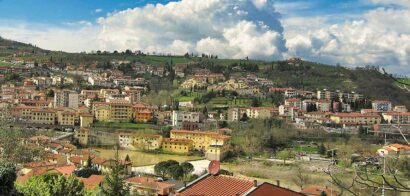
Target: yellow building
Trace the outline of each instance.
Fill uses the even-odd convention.
[[[206,152],[209,146],[213,145],[218,146],[223,146],[227,143],[225,142],[231,137],[214,132],[206,131],[198,131],[178,130],[171,130],[171,132],[170,137],[174,139],[185,139],[192,140],[193,142],[193,148],[196,150],[202,151]]]
[[[106,122],[108,121],[113,122],[127,122],[133,119],[133,109],[132,104],[122,103],[111,103],[99,102],[93,104],[93,113],[95,116],[96,120]]]
[[[75,112],[65,111],[61,111],[57,112],[57,117],[59,126],[60,125],[69,125],[74,126],[77,118],[78,118],[76,113]]]
[[[82,146],[87,146],[91,140],[91,135],[90,137],[91,130],[86,128],[80,128],[75,131],[74,137],[77,139],[78,139],[79,144],[84,145]]]
[[[163,140],[163,138],[161,135],[153,134],[137,134],[139,135],[134,135],[132,144],[134,147],[135,148],[143,150],[155,150],[160,148]]]
[[[109,120],[116,122],[129,122],[133,117],[133,111],[132,104],[120,103],[110,103],[110,107],[111,119]]]
[[[153,113],[151,111],[147,110],[142,110],[144,111],[139,111],[135,112],[135,119],[137,122],[141,122],[145,123],[151,121],[153,117]]]
[[[80,114],[80,127],[90,127],[93,123],[93,116],[91,114],[87,113],[84,113]]]
[[[99,121],[105,122],[110,120],[111,116],[111,112],[110,108],[108,104],[97,104],[99,105],[94,105],[93,111],[95,116],[95,119]]]
[[[379,124],[381,121],[381,116],[380,116],[376,114],[370,114],[352,113],[338,113],[330,115],[330,118],[334,123],[339,124],[366,124],[364,125]]]
[[[33,109],[31,112],[30,117],[30,123],[37,124],[41,124],[54,125],[56,122],[57,115],[55,110],[46,108],[41,108],[37,109]]]
[[[168,138],[164,138],[162,143],[162,147],[163,151],[167,152],[178,153],[187,153],[192,150],[192,147],[193,141],[188,139],[182,139]]]

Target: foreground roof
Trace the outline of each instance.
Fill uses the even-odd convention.
[[[224,175],[214,175],[206,174],[197,180],[187,185],[187,187],[180,189],[176,195],[179,196],[197,195],[206,196],[213,196],[217,195],[230,196],[242,195],[251,189],[254,185],[253,181],[236,177]]]

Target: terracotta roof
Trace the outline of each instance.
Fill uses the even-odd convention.
[[[178,191],[177,196],[199,195],[204,196],[216,196],[214,195],[232,196],[241,195],[250,190],[253,186],[253,181],[236,177],[223,175],[209,175],[208,175],[196,181],[184,188]]]
[[[87,190],[91,190],[95,188],[100,185],[103,181],[104,180],[104,176],[102,175],[91,175],[90,177],[86,178],[77,178],[79,179],[83,182],[85,187]]]
[[[31,140],[36,140],[34,141],[45,140],[50,140],[50,138],[46,136],[34,136],[29,139]]]
[[[196,130],[198,131],[181,130],[177,130],[173,129],[172,131],[171,129],[171,133],[178,133],[176,134],[181,133],[186,134],[203,135],[208,135],[214,137],[216,137],[222,139],[228,139],[231,137],[229,136],[220,134],[216,132],[204,131],[200,131]]]
[[[70,165],[66,166],[57,167],[54,169],[65,176],[68,176],[72,174],[76,168],[74,165]]]
[[[322,195],[322,192],[325,192],[327,196],[328,195],[338,196],[340,194],[334,190],[328,189],[327,187],[315,186],[312,186],[305,188],[300,192],[307,195],[315,196],[319,196]]]
[[[403,149],[410,150],[410,146],[406,145],[398,144],[397,143],[393,144],[389,145],[389,146],[399,149]]]
[[[126,181],[129,183],[143,186],[150,187],[154,187],[162,189],[164,189],[170,188],[176,185],[168,183],[162,182],[158,182],[156,179],[148,177],[131,177],[133,178],[128,178]]]
[[[70,158],[69,156],[69,161],[75,164],[80,164],[82,159],[82,157],[78,156],[71,156]]]
[[[304,194],[293,191],[292,190],[281,187],[265,182],[264,182],[256,188],[248,193],[247,196],[269,196],[267,195],[276,196],[274,195],[281,196],[303,196]]]
[[[373,114],[369,114],[353,113],[335,113],[337,114],[332,114],[332,116],[343,117],[380,117],[379,115]]]
[[[181,139],[169,138],[165,138],[164,137],[163,142],[171,142],[178,143],[187,144],[192,142],[192,140],[186,139]]]

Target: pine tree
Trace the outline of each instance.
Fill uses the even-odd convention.
[[[120,162],[118,152],[118,147],[116,147],[115,160],[112,161],[111,170],[111,172],[105,176],[104,183],[103,181],[103,186],[101,187],[101,191],[103,195],[110,196],[126,196],[130,195],[130,191],[128,186],[125,183],[124,179],[122,175],[124,169]]]

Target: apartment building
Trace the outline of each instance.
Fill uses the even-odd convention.
[[[191,151],[192,150],[193,142],[192,140],[186,139],[180,139],[168,138],[164,138],[163,140],[162,147],[163,151],[168,152],[177,153],[181,153],[185,154]]]
[[[78,108],[79,106],[79,95],[77,92],[68,90],[57,90],[55,91],[54,100],[54,107],[63,107]]]
[[[334,123],[339,124],[361,124],[366,125],[379,124],[381,121],[381,116],[372,114],[351,113],[335,113],[337,114],[332,114],[331,113],[330,118]]]

